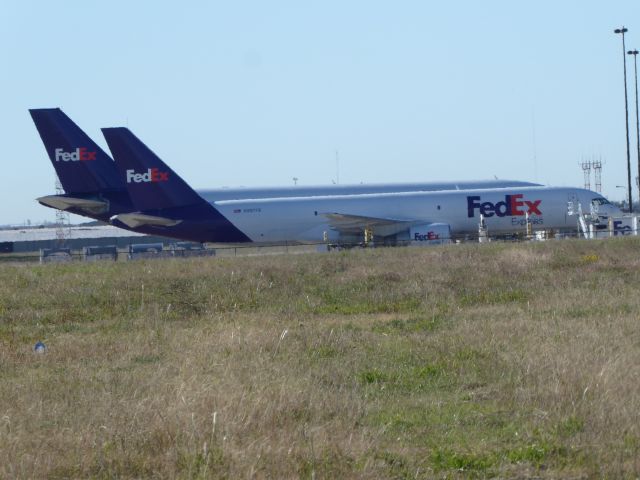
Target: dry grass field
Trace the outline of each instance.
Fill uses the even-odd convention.
[[[0,264],[0,478],[508,478],[636,478],[640,473],[640,240],[625,239],[601,241],[562,241],[539,244],[502,244],[386,249],[317,254],[56,265]],[[33,345],[41,339],[49,346],[45,354],[33,353]]]

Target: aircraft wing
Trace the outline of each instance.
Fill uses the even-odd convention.
[[[412,225],[418,222],[415,221],[400,219],[365,216],[337,213],[324,213],[323,215],[328,219],[331,228],[342,233],[360,233],[367,229],[371,229],[378,235],[385,236],[392,235],[407,229]]]

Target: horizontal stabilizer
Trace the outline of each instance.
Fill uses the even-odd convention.
[[[37,198],[36,200],[41,204],[46,206],[60,210],[67,210],[71,208],[79,209],[90,213],[99,214],[107,211],[109,204],[105,201],[72,197],[60,195],[51,195]]]
[[[111,220],[117,220],[131,228],[135,228],[143,226],[158,226],[169,227],[177,225],[183,221],[179,220],[163,217],[149,215],[137,212],[132,213],[120,214],[113,217]]]
[[[364,216],[348,214],[334,213],[324,213],[323,215],[327,218],[332,229],[344,233],[358,233],[363,232],[366,228],[374,229],[376,233],[383,236],[392,235],[407,229],[416,222],[411,220],[405,220],[389,218],[384,218]]]

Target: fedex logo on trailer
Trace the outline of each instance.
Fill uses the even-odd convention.
[[[162,172],[157,168],[150,168],[144,173],[137,173],[132,169],[126,170],[126,179],[127,183],[151,183],[164,182],[169,180],[169,176],[168,172]]]
[[[72,161],[85,161],[96,160],[97,151],[89,151],[84,147],[80,147],[71,152],[66,152],[61,148],[56,148],[54,151],[55,160],[58,162],[61,161],[67,162]]]
[[[488,201],[483,203],[480,196],[467,196],[468,217],[474,217],[476,210],[486,218],[495,216],[499,217],[512,216],[523,216],[528,213],[530,215],[542,215],[540,208],[541,200],[535,200],[531,201],[523,199],[523,194],[516,194],[512,195],[505,195],[505,200],[494,203]]]
[[[411,227],[409,233],[410,245],[433,245],[450,243],[451,239],[451,232],[449,224],[437,223],[431,223],[433,224],[417,225]]]
[[[631,235],[634,229],[633,224],[633,218],[623,218],[625,219],[614,220],[613,224],[614,236],[622,236]]]
[[[429,231],[425,234],[423,234],[418,232],[414,232],[414,236],[413,240],[416,241],[428,241],[439,240],[441,236],[437,233],[433,231]]]

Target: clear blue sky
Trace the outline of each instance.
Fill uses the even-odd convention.
[[[640,48],[640,3],[636,1],[472,1],[450,2],[406,1],[159,1],[54,1],[4,0],[0,15],[0,140],[3,170],[0,192],[0,224],[54,219],[54,211],[38,205],[33,199],[53,192],[54,174],[27,108],[59,106],[106,149],[99,127],[127,125],[194,187],[247,186],[291,184],[294,176],[303,184],[329,184],[336,176],[335,150],[340,152],[340,183],[499,178],[529,179],[556,185],[582,185],[581,158],[597,155],[606,162],[603,171],[604,193],[614,200],[625,197],[626,171],[621,40],[612,30],[624,24],[628,27],[627,46]],[[637,174],[632,66],[629,62],[632,163]]]

